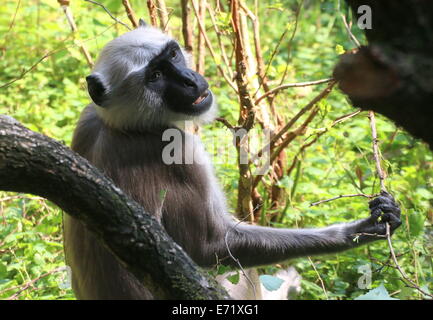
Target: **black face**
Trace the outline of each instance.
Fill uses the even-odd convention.
[[[146,68],[145,75],[145,84],[148,89],[158,92],[172,111],[192,115],[198,115],[206,111],[211,107],[213,98],[211,93],[208,89],[208,83],[201,75],[187,68],[184,57],[177,43],[173,41],[167,44],[160,54],[151,60]]]

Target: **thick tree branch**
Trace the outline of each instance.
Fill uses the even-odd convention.
[[[404,127],[408,132],[430,144],[433,150],[433,131],[430,126],[433,119],[433,82],[432,78],[433,62],[433,1],[405,0],[398,1],[388,0],[345,0],[353,9],[356,18],[359,6],[367,5],[371,8],[372,28],[364,30],[369,43],[368,47],[362,47],[353,54],[347,54],[343,56],[334,71],[334,78],[340,82],[340,87],[350,98],[355,106],[380,113],[395,121],[399,125]],[[395,27],[395,21],[399,21],[399,28]]]
[[[56,204],[71,216],[80,220],[118,257],[119,261],[159,298],[176,299],[225,299],[230,298],[214,281],[206,275],[166,233],[160,223],[135,202],[130,199],[106,177],[86,160],[55,140],[29,130],[10,117],[0,116],[0,190],[35,194],[48,199]]]

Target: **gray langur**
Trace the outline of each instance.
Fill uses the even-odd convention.
[[[385,222],[389,223],[393,232],[400,224],[400,209],[392,197],[385,193],[370,202],[370,217],[321,228],[303,229],[283,229],[250,225],[244,223],[238,224],[229,213],[224,195],[215,177],[211,163],[198,137],[179,129],[185,143],[190,144],[200,161],[180,164],[165,164],[162,158],[163,149],[170,142],[162,136],[167,129],[177,129],[180,121],[191,120],[198,124],[211,121],[216,113],[215,99],[205,79],[188,67],[188,56],[173,39],[156,28],[143,25],[136,29],[122,35],[108,43],[103,49],[91,75],[86,78],[89,94],[93,102],[85,108],[78,123],[73,137],[72,148],[111,178],[119,187],[158,219],[168,233],[190,256],[200,266],[209,267],[219,263],[236,266],[236,262],[229,257],[227,246],[242,266],[247,267],[277,263],[295,257],[339,252],[379,239],[376,235],[385,235]],[[72,271],[72,287],[78,299],[152,299],[152,293],[142,286],[91,233],[80,221],[64,215],[64,236],[66,260]],[[182,157],[188,156],[184,150]],[[162,190],[166,195],[161,197]]]

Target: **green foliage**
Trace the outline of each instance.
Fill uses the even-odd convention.
[[[73,295],[70,289],[65,290],[60,288],[60,284],[65,281],[66,272],[58,269],[64,266],[62,239],[62,212],[56,207],[39,198],[27,196],[7,196],[1,191],[0,200],[2,205],[1,210],[3,218],[0,227],[0,299],[12,298],[17,297],[21,299],[72,299]]]
[[[90,71],[77,44],[84,42],[94,58],[106,42],[127,30],[122,25],[113,25],[113,21],[101,8],[82,1],[72,1],[71,6],[80,32],[73,36],[56,0],[22,1],[13,24],[17,1],[3,0],[0,10],[0,86],[20,77],[23,71],[33,69],[11,85],[0,89],[0,112],[15,117],[29,128],[70,144],[74,127],[80,113],[89,100],[85,88],[85,77]],[[289,166],[303,144],[311,141],[317,133],[328,130],[317,142],[300,154],[298,164],[292,173],[278,182],[287,200],[278,210],[273,209],[268,191],[262,185],[259,191],[264,200],[260,223],[277,227],[315,227],[367,217],[368,205],[364,198],[345,198],[310,208],[310,203],[342,194],[377,192],[380,188],[375,173],[368,120],[363,113],[331,128],[334,119],[354,111],[342,93],[335,91],[320,106],[320,114],[311,124],[303,137],[294,141],[287,150],[286,157]],[[72,299],[71,289],[64,289],[65,271],[52,272],[64,264],[61,235],[61,211],[46,201],[23,195],[15,199],[13,194],[0,193],[0,298],[37,299]],[[403,224],[393,237],[393,242],[400,264],[410,278],[426,291],[433,292],[433,233],[432,154],[425,145],[404,132],[379,115],[377,125],[385,169],[388,174],[387,185],[402,206]],[[287,32],[268,68],[268,78],[273,87],[279,84],[285,70],[287,75],[285,82],[297,82],[329,78],[340,53],[353,47],[340,18],[337,0],[321,1],[304,1],[293,42],[289,44],[295,25],[296,0],[267,0],[259,2],[262,48],[265,63],[270,61],[278,41],[283,33]],[[384,241],[339,254],[312,258],[313,267],[307,258],[291,261],[302,276],[302,292],[298,299],[352,299],[375,295],[382,298],[417,299],[424,298],[416,290],[405,287],[398,272],[392,267],[386,242]],[[206,54],[206,75],[218,99],[221,114],[233,124],[238,118],[238,98],[218,73],[212,57]],[[276,111],[287,121],[316,95],[324,86],[289,89],[279,93],[275,101]],[[238,178],[235,160],[215,163],[216,171],[231,206],[235,207]],[[221,136],[221,124],[210,124],[203,132],[205,142],[216,141],[219,146],[229,146],[229,153],[235,156],[235,148],[231,146],[231,133],[226,129]],[[224,12],[216,16],[223,43],[231,54],[230,16]],[[173,11],[170,22],[175,37],[181,39],[180,5],[174,0],[166,3]],[[371,289],[360,289],[357,284],[361,275],[357,268],[367,265],[372,267]],[[124,22],[128,22],[120,1],[101,1]],[[145,1],[131,1],[138,15],[149,21]],[[286,264],[261,269],[268,276]],[[220,156],[218,149],[206,142],[214,159]],[[210,41],[218,48],[216,34],[209,33]],[[355,36],[363,42],[363,36],[354,28]],[[41,63],[36,64],[44,55],[51,52]],[[206,26],[212,29],[210,21],[206,19]],[[273,182],[267,179],[265,183],[269,186]]]

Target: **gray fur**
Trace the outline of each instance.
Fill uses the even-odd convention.
[[[193,146],[201,161],[190,164],[165,165],[160,154],[168,142],[161,139],[165,129],[176,128],[177,121],[191,118],[168,112],[160,97],[135,84],[133,76],[125,79],[148,62],[170,38],[158,30],[150,27],[141,27],[114,40],[105,47],[94,71],[100,75],[109,88],[109,100],[104,108],[91,103],[84,111],[74,133],[72,148],[109,176],[122,189],[162,223],[170,236],[201,266],[210,267],[218,263],[237,266],[236,262],[229,256],[227,245],[235,258],[245,267],[276,263],[296,257],[335,252],[351,248],[375,239],[361,235],[359,242],[353,242],[353,235],[358,232],[372,232],[383,231],[383,224],[378,223],[375,216],[349,223],[345,223],[317,229],[278,229],[237,223],[229,213],[223,193],[216,179],[209,159],[198,137],[181,131],[184,142]],[[79,299],[147,299],[152,297],[151,293],[140,285],[92,235],[80,222],[66,215],[64,222],[65,248],[67,264],[72,268],[73,289]],[[384,197],[371,209],[377,213],[377,205],[385,203],[396,216],[399,211],[392,199]],[[200,123],[213,117],[215,107],[208,114],[192,120]]]

